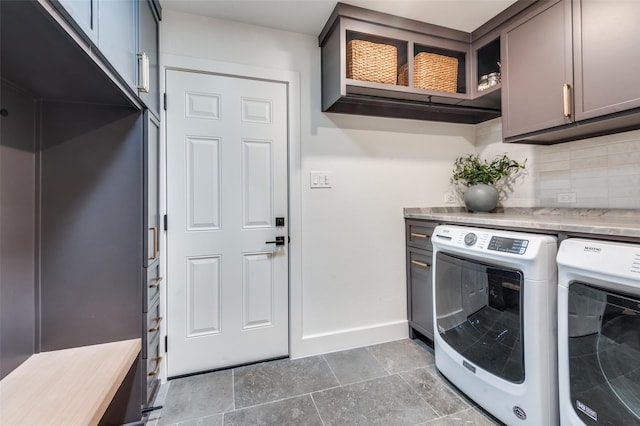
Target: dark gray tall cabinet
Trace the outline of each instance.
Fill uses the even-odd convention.
[[[640,71],[640,57],[637,44],[638,37],[637,18],[640,14],[640,1],[602,2],[590,0],[555,0],[542,2],[508,25],[501,33],[503,138],[509,142],[556,143],[588,136],[593,136],[640,128],[640,85],[636,82]]]
[[[143,402],[146,406],[151,404],[160,384],[159,375],[162,358],[160,354],[160,325],[163,318],[160,315],[160,287],[163,281],[161,274],[159,236],[162,231],[162,225],[160,217],[160,189],[159,184],[160,162],[160,127],[159,121],[148,109],[145,113],[145,135],[146,147],[145,152],[144,197],[145,202],[143,215],[144,221],[143,228],[145,232],[143,256],[144,289],[142,310],[143,314],[143,331],[142,360],[146,374],[143,386]]]
[[[34,353],[136,338],[143,339],[143,349],[103,418],[102,424],[119,424],[141,420],[143,408],[151,402],[158,384],[159,348],[159,301],[160,269],[158,243],[160,229],[159,194],[159,103],[158,86],[157,43],[159,10],[151,1],[129,2],[130,6],[151,11],[155,24],[133,40],[130,46],[138,46],[138,37],[150,48],[156,65],[150,68],[150,92],[143,98],[137,88],[126,82],[131,77],[106,59],[114,54],[97,52],[94,42],[99,32],[90,12],[96,1],[68,2],[77,16],[91,19],[65,22],[71,15],[58,15],[59,2],[38,1],[0,2],[1,56],[0,127],[0,378],[4,377]],[[141,17],[143,13],[127,10],[127,19]],[[89,35],[74,32],[88,28]]]

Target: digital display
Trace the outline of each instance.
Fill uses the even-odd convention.
[[[524,254],[528,246],[528,240],[516,239],[501,237],[493,236],[490,241],[488,248],[488,250],[492,250],[501,252],[505,252],[517,254]]]

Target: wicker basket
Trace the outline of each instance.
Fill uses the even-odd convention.
[[[397,78],[397,48],[391,45],[375,43],[362,40],[352,40],[347,43],[347,78],[365,81],[375,82],[395,85]]]
[[[414,59],[414,87],[422,89],[433,90],[445,92],[456,93],[457,89],[458,59],[452,57],[425,52],[416,55]],[[408,85],[408,65],[406,64],[400,68],[398,76],[398,85]]]

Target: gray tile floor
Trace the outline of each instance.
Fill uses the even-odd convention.
[[[414,425],[444,426],[455,425],[493,425],[498,424],[485,415],[446,381],[435,369],[433,351],[421,341],[405,339],[372,346],[294,360],[283,359],[172,380],[163,385],[156,400],[156,405],[163,405],[163,409],[152,413],[148,425],[153,426],[177,425],[184,426],[277,425],[329,426],[334,425],[383,425],[387,426]]]

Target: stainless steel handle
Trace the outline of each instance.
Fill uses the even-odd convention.
[[[149,72],[149,58],[145,52],[140,52],[136,55],[138,56],[139,64],[140,75],[139,84],[137,88],[142,92],[147,93],[150,91]]]
[[[158,232],[157,227],[152,227],[148,228],[153,232],[153,256],[148,258],[150,260],[156,260],[157,258],[158,237]]]
[[[162,322],[163,318],[164,317],[159,317],[155,318],[156,323],[155,327],[150,328],[149,327],[148,332],[155,332],[159,330],[160,328],[160,323]]]
[[[158,277],[154,279],[154,280],[150,285],[149,283],[149,288],[158,288],[160,283],[163,281],[163,277]]]
[[[416,238],[429,239],[429,236],[424,234],[410,232],[410,236]]]
[[[571,92],[571,85],[567,83],[566,82],[563,86],[563,113],[564,117],[570,118],[571,116],[571,106],[570,102]]]
[[[157,362],[156,367],[153,371],[148,373],[148,376],[152,377],[153,376],[157,375],[159,372],[161,362],[163,358],[164,357],[160,356],[155,358],[156,364]]]
[[[411,260],[411,263],[414,265],[424,268],[430,268],[430,265],[426,263],[415,260]]]

